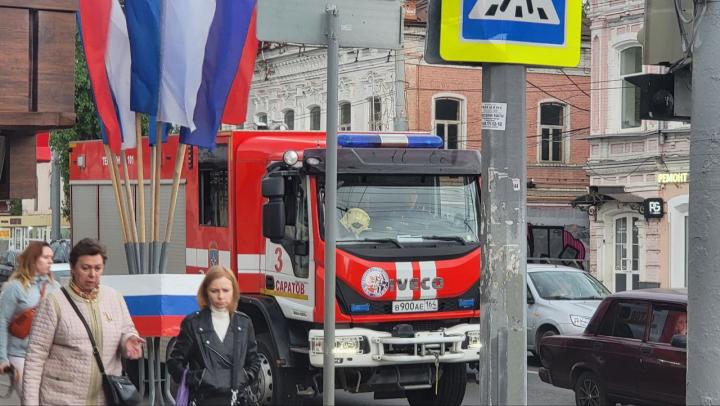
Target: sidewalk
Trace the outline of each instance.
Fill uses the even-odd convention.
[[[0,398],[0,406],[15,406],[20,405],[20,399],[14,390],[10,397],[6,399]],[[9,383],[7,379],[0,378],[0,394],[4,394],[7,393]]]

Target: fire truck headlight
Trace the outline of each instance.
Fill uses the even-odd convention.
[[[364,350],[363,345],[365,341],[365,336],[342,336],[337,338],[336,336],[334,354],[339,355],[350,355],[363,354]],[[324,341],[323,337],[312,337],[310,345],[311,352],[315,355],[323,354],[323,349]]]
[[[467,348],[470,349],[477,349],[481,348],[482,345],[480,341],[480,331],[478,330],[474,330],[466,332],[467,341]]]
[[[283,155],[283,160],[286,165],[291,166],[295,165],[298,161],[298,154],[297,152],[293,150],[288,150],[290,151],[286,151]]]

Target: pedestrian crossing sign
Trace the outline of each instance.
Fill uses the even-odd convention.
[[[440,56],[446,61],[466,62],[511,63],[516,64],[569,67],[578,65],[580,61],[580,42],[582,14],[582,0],[442,0],[440,36]]]

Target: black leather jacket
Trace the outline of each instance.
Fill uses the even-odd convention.
[[[218,358],[207,345],[210,339],[210,335],[215,333],[213,328],[210,309],[207,308],[186,316],[181,325],[181,329],[175,344],[168,357],[167,366],[174,380],[180,382],[185,368],[189,367],[186,381],[192,393],[199,394],[206,393],[227,392],[231,389],[218,382],[219,371],[227,372],[231,367],[222,362],[218,362]],[[256,378],[260,368],[260,362],[257,352],[257,345],[252,322],[248,316],[240,312],[233,312],[227,335],[233,330],[234,336],[233,345],[238,347],[233,353],[232,365],[236,366],[234,377],[233,388],[240,389],[250,383]]]

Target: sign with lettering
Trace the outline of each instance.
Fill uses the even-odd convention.
[[[661,184],[678,183],[687,183],[689,180],[689,173],[662,173],[657,175],[657,183]]]
[[[662,198],[649,198],[644,200],[644,215],[646,219],[654,218],[659,219],[663,217],[664,213],[664,207]]]

